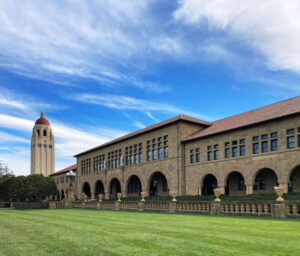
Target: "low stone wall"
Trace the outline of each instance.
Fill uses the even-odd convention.
[[[281,218],[291,217],[296,218],[300,218],[300,201],[285,201],[281,202],[277,201],[233,201],[229,202],[225,201],[220,202],[210,201],[182,201],[178,202],[160,201],[149,201],[145,202],[133,201],[126,201],[122,202],[108,201],[99,202],[95,201],[79,202],[81,201],[67,202],[59,201],[61,202],[49,202],[49,208],[87,208],[98,209],[121,210],[144,211],[169,212],[172,213],[178,212],[179,213],[190,213],[224,215],[251,216],[265,216]]]

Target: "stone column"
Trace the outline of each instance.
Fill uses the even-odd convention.
[[[91,199],[95,199],[95,193],[92,192],[91,195]]]
[[[109,199],[110,194],[109,191],[105,191],[105,199]]]
[[[246,195],[253,194],[253,184],[246,184]]]
[[[120,192],[122,193],[122,198],[126,198],[127,194],[127,192],[125,191]]]

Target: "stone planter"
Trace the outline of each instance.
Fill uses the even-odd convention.
[[[221,192],[220,188],[215,188],[214,190],[214,194],[216,197],[215,202],[219,202],[222,200],[219,198],[221,194]]]
[[[176,197],[176,192],[172,191],[174,192],[171,192],[172,200],[172,202],[177,202]]]
[[[118,200],[116,201],[121,202],[121,199],[122,193],[117,193],[117,196]]]
[[[141,202],[145,202],[145,200],[146,192],[142,191],[141,194]]]
[[[284,201],[284,198],[282,196],[284,192],[284,189],[282,185],[277,185],[279,186],[274,186],[274,189],[278,197],[277,197],[276,201]]]

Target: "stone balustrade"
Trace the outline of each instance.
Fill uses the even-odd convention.
[[[221,202],[220,205],[220,213],[223,214],[244,215],[256,215],[260,216],[263,215],[267,216],[271,216],[271,202],[265,201],[260,202],[256,201],[241,201],[239,202]]]
[[[71,205],[72,208],[89,208],[113,210],[122,210],[145,211],[171,212],[186,213],[213,214],[220,215],[218,214],[229,215],[252,216],[267,216],[284,218],[289,217],[300,218],[300,201],[285,201],[281,202],[275,201],[223,201],[219,202],[211,201],[181,201],[177,202],[163,201],[148,201],[144,202],[136,201],[123,201],[119,202],[115,201],[102,201],[104,202],[90,201],[85,202],[79,201],[73,201]],[[63,201],[59,202],[53,202],[49,203],[49,208],[68,208]]]

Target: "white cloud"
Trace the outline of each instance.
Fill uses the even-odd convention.
[[[80,78],[94,79],[103,85],[122,85],[125,81],[130,85],[143,89],[154,91],[165,91],[165,86],[152,81],[143,81],[137,74],[136,70],[146,69],[137,59],[147,60],[156,58],[154,56],[179,52],[181,48],[174,38],[166,36],[150,14],[149,6],[156,3],[150,0],[138,1],[101,1],[50,1],[46,2],[35,0],[24,2],[13,0],[5,0],[0,2],[0,66],[20,74],[66,85],[73,84],[65,80]],[[129,75],[121,75],[125,73]]]
[[[109,108],[116,109],[129,110],[133,110],[143,112],[148,112],[147,117],[150,111],[157,111],[163,113],[170,113],[175,115],[184,114],[209,121],[212,121],[212,118],[201,114],[195,113],[178,108],[169,104],[146,100],[136,98],[127,96],[108,94],[97,95],[95,94],[75,94],[67,96],[68,99],[80,101],[86,103],[104,106]]]
[[[64,125],[54,120],[51,120],[51,125],[55,139],[56,157],[60,163],[63,163],[71,161],[75,162],[74,155],[88,149],[104,143],[110,140],[125,134],[126,132],[118,130],[103,128],[86,127],[85,131],[69,126]],[[6,161],[11,169],[16,172],[22,170],[22,174],[29,174],[30,158],[29,152],[30,148],[30,141],[25,138],[30,138],[32,129],[34,125],[34,121],[4,114],[0,114],[0,127],[2,127],[23,132],[24,136],[24,139],[18,137],[8,133],[0,132],[0,146],[3,142],[5,147],[6,141],[1,141],[1,136],[7,135],[10,142],[23,142],[28,144],[28,148],[21,147],[18,151],[15,147],[8,150],[3,149],[6,153],[0,153],[0,160]]]
[[[0,130],[0,144],[8,142],[18,142],[25,143],[29,143],[31,142],[27,139],[13,135],[9,134],[10,133],[2,132]],[[1,151],[1,147],[0,149]]]
[[[211,31],[221,31],[226,32],[231,41],[236,40],[242,42],[265,57],[265,65],[272,70],[288,70],[300,73],[300,21],[299,17],[300,9],[300,2],[296,0],[283,1],[279,0],[267,0],[263,1],[257,0],[213,0],[209,1],[201,0],[183,0],[179,2],[179,7],[174,13],[174,17],[176,21],[182,21],[189,26],[202,27],[207,23]]]

